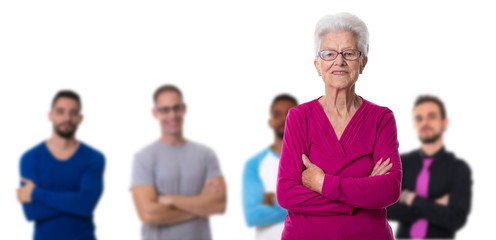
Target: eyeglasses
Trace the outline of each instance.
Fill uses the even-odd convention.
[[[183,104],[177,104],[171,107],[156,107],[156,111],[161,114],[168,114],[171,110],[175,113],[178,113],[184,109],[185,105]]]
[[[361,55],[361,53],[359,50],[349,49],[350,50],[345,50],[340,52],[333,50],[326,50],[320,51],[318,55],[322,60],[329,61],[335,60],[339,54],[341,54],[345,60],[350,60],[350,61],[358,59]]]

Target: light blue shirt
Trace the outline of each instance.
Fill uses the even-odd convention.
[[[274,206],[267,205],[263,204],[264,194],[266,192],[273,192],[275,195],[276,189],[278,163],[280,156],[275,153],[270,147],[268,147],[246,162],[243,177],[243,208],[247,225],[251,227],[256,226],[257,228],[257,239],[269,239],[259,235],[268,235],[263,233],[269,231],[273,232],[276,231],[277,239],[280,239],[284,221],[288,212],[277,204],[277,200]]]

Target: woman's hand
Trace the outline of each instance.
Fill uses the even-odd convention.
[[[317,166],[313,164],[307,156],[303,154],[302,156],[303,162],[306,167],[306,168],[302,173],[302,179],[303,185],[309,189],[318,193],[321,194],[324,180],[325,174],[323,170]]]
[[[392,168],[392,163],[390,163],[390,161],[389,157],[386,161],[382,162],[382,157],[375,165],[369,177],[377,176],[386,174],[390,174],[389,173],[388,171]]]
[[[303,162],[306,168],[302,173],[302,181],[304,186],[311,190],[321,194],[322,190],[325,174],[323,170],[317,166],[313,164],[307,156],[303,154],[302,157]],[[382,161],[382,157],[376,164],[373,169],[369,177],[384,175],[389,174],[389,171],[392,167],[389,157],[386,161]]]

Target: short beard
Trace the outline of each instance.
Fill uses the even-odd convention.
[[[420,141],[424,144],[428,144],[436,142],[442,135],[443,133],[441,130],[441,132],[430,137],[424,138],[419,137]]]
[[[73,137],[77,129],[77,126],[74,126],[74,128],[72,130],[68,131],[65,132],[60,130],[59,128],[55,127],[54,128],[55,131],[58,136],[65,139],[69,139]]]
[[[283,139],[284,133],[284,131],[280,132],[276,130],[274,131],[276,136],[277,137],[280,139]]]

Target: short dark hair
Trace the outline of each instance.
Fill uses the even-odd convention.
[[[165,84],[167,85],[163,85],[156,89],[156,90],[153,96],[153,100],[156,104],[156,102],[158,98],[161,93],[170,91],[175,92],[178,94],[181,99],[183,98],[182,94],[179,88],[175,86],[170,84]]]
[[[291,95],[285,93],[277,95],[275,98],[274,98],[270,107],[271,112],[275,104],[279,101],[285,100],[290,101],[291,101],[296,105],[298,105],[296,98]]]
[[[71,90],[60,90],[53,98],[51,107],[53,108],[55,105],[57,100],[61,98],[69,98],[75,100],[78,104],[79,108],[79,112],[82,108],[82,104],[81,103],[80,96],[75,92]]]
[[[414,105],[414,109],[419,105],[428,102],[432,102],[438,105],[440,109],[442,119],[444,119],[448,116],[447,115],[443,102],[437,97],[432,95],[421,95],[417,97],[417,98]]]

